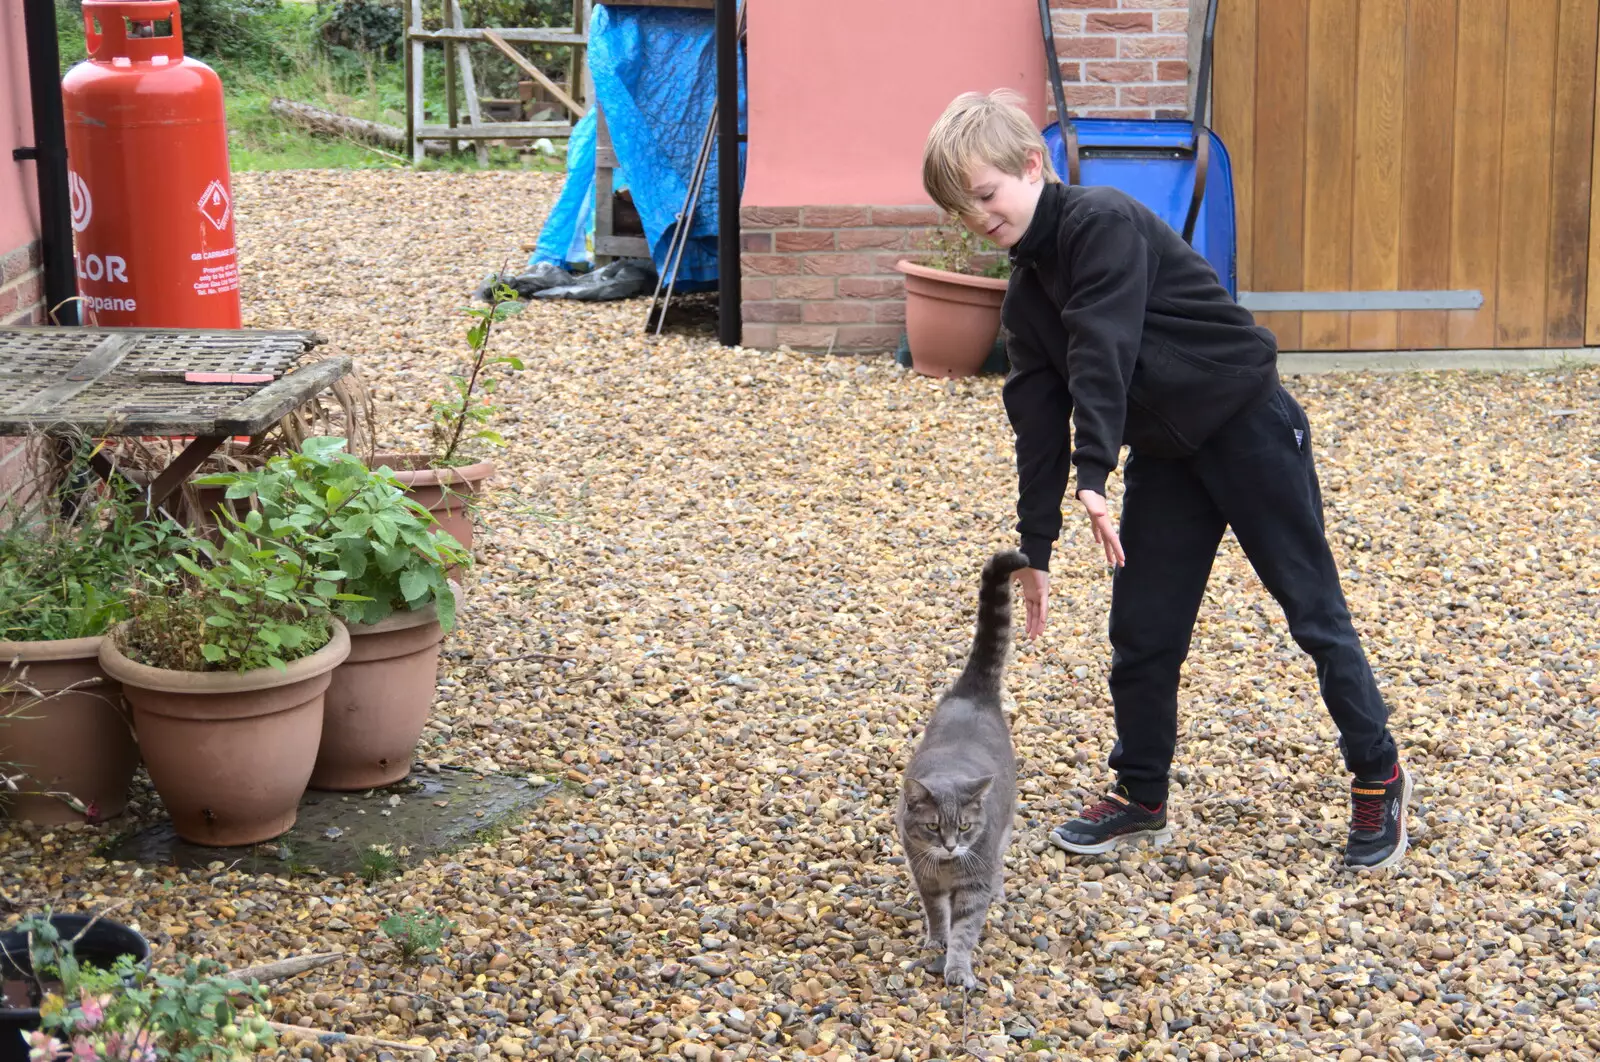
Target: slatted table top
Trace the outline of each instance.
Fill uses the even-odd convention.
[[[351,358],[339,357],[289,369],[324,339],[312,332],[295,330],[212,330],[117,328],[0,327],[0,435],[17,435],[50,428],[75,428],[96,436],[139,435],[254,436],[352,370]]]

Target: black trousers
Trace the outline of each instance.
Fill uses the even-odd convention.
[[[1113,653],[1110,680],[1118,740],[1108,761],[1133,799],[1151,806],[1164,802],[1177,734],[1177,689],[1202,597],[1223,532],[1230,525],[1252,566],[1283,610],[1293,638],[1315,661],[1321,695],[1338,729],[1346,767],[1360,778],[1388,777],[1398,758],[1387,726],[1388,712],[1351,620],[1324,529],[1322,499],[1312,456],[1310,427],[1303,409],[1282,387],[1267,402],[1231,420],[1191,458],[1159,459],[1133,453],[1125,464],[1120,538],[1127,562],[1114,576],[1110,622]]]

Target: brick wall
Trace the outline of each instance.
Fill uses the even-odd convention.
[[[43,322],[43,279],[38,242],[34,242],[8,252],[0,252],[0,324],[30,324]]]
[[[743,345],[750,347],[881,354],[896,349],[904,330],[904,285],[894,263],[917,252],[939,216],[931,206],[820,205],[793,207],[746,206],[742,211]],[[1165,118],[1187,116],[1192,55],[1196,54],[1189,27],[1199,24],[1205,0],[1049,0],[1067,105],[1079,117]],[[1049,121],[1056,120],[1052,99]]]
[[[905,314],[903,282],[893,265],[919,246],[940,215],[933,207],[811,206],[788,208],[747,207],[742,210],[743,344],[760,349],[786,345],[796,348],[856,352],[893,350],[902,334]]]
[[[1191,0],[1049,0],[1066,103],[1074,115],[1083,117],[1160,118],[1188,116]],[[1055,114],[1053,98],[1049,105],[1052,122]]]

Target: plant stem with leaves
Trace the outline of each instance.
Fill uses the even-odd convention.
[[[493,408],[483,405],[473,406],[473,399],[480,386],[484,395],[493,394],[494,380],[482,378],[485,366],[491,364],[505,364],[516,370],[524,369],[524,363],[513,355],[488,359],[488,345],[494,326],[522,308],[515,292],[506,284],[497,281],[491,289],[489,306],[469,306],[464,311],[477,320],[469,327],[467,337],[473,356],[470,372],[465,377],[452,375],[451,379],[457,391],[455,399],[433,402],[435,439],[444,445],[433,461],[435,467],[450,467],[457,462],[468,422],[483,423]],[[484,428],[467,438],[484,440],[499,445],[504,441],[497,433]]]

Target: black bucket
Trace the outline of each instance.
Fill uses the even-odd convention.
[[[125,925],[102,918],[84,932],[92,916],[80,914],[52,915],[49,920],[65,942],[83,934],[73,948],[77,960],[108,970],[123,955],[131,956],[138,964],[147,963],[150,957],[149,943],[139,934]],[[40,1028],[40,1013],[36,1006],[11,1006],[5,995],[0,995],[0,1062],[29,1062],[28,1034]],[[26,933],[13,929],[0,934],[0,985],[13,988],[17,982],[31,981],[32,971]]]

